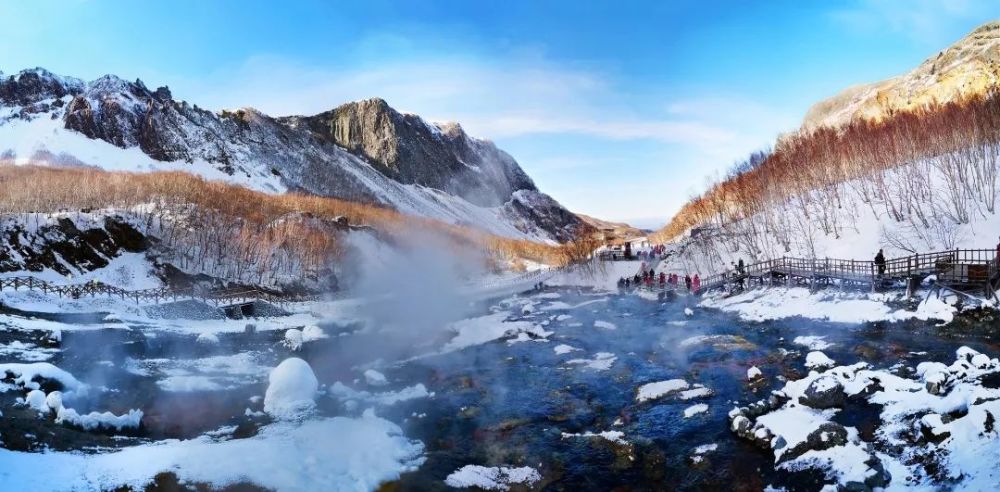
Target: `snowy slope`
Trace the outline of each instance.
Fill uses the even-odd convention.
[[[151,91],[142,84],[108,76],[90,82],[54,75],[40,68],[0,78],[0,160],[13,163],[40,162],[62,165],[81,165],[128,171],[181,170],[271,193],[293,191],[384,205],[409,213],[479,228],[508,237],[555,241],[570,239],[580,223],[578,219],[536,188],[511,157],[489,142],[470,137],[455,125],[433,125],[413,115],[402,115],[384,104],[351,103],[369,110],[345,114],[339,107],[334,122],[346,120],[352,125],[372,119],[385,123],[373,129],[363,127],[358,146],[374,138],[396,150],[390,156],[346,147],[355,141],[323,133],[328,116],[273,118],[251,109],[213,113],[174,99],[166,87]]]

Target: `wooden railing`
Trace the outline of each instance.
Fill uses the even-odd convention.
[[[986,287],[988,295],[992,295],[997,286],[998,269],[996,249],[955,249],[886,259],[882,273],[875,261],[821,258],[812,259],[787,257],[759,262],[745,266],[742,271],[729,270],[702,279],[702,291],[717,288],[752,279],[763,281],[785,278],[828,281],[839,280],[844,282],[875,285],[880,282],[888,282],[937,275],[937,283],[948,286],[969,287]]]
[[[217,307],[261,301],[282,305],[286,303],[313,299],[313,296],[292,296],[278,295],[256,288],[215,289],[175,288],[166,287],[149,289],[129,290],[94,281],[78,284],[55,284],[30,276],[0,277],[0,291],[12,289],[16,291],[23,288],[68,298],[103,297],[134,301],[137,305],[144,302],[156,304],[190,299],[199,300]]]

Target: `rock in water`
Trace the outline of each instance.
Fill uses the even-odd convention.
[[[823,409],[839,407],[844,404],[846,397],[843,386],[838,379],[832,376],[821,376],[810,383],[798,400],[801,404],[818,409]]]
[[[264,411],[277,418],[293,417],[313,408],[315,404],[315,398],[318,388],[318,381],[309,364],[300,358],[288,358],[271,371],[269,378],[269,385],[264,396]]]

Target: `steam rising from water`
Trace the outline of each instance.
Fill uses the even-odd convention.
[[[369,327],[384,334],[371,349],[372,359],[385,358],[392,360],[412,353],[414,348],[430,344],[446,333],[448,324],[466,316],[470,309],[469,287],[485,274],[485,258],[469,249],[461,249],[434,236],[413,231],[408,237],[408,244],[391,247],[367,234],[351,234],[347,240],[354,250],[347,291],[349,296],[365,300],[359,314],[370,321]]]

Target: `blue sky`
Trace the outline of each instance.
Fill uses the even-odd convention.
[[[902,74],[982,23],[1000,17],[1000,5],[986,1],[862,0],[839,2],[654,2],[504,1],[386,2],[122,1],[71,0],[59,2],[0,2],[0,69],[7,74],[33,65],[90,80],[106,73],[142,79],[150,86],[169,85],[175,96],[212,109],[253,106],[271,114],[316,113],[350,100],[379,96],[395,107],[438,121],[458,121],[473,135],[491,139],[513,155],[542,189],[575,211],[652,227],[665,222],[690,195],[701,190],[707,177],[728,168],[734,160],[770,143],[779,132],[795,128],[810,104],[847,86]]]

